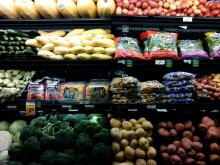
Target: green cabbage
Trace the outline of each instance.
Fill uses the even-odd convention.
[[[12,122],[9,127],[9,132],[14,135],[18,133],[20,133],[23,128],[23,127],[27,125],[26,121],[22,120],[17,120],[13,122]]]
[[[9,131],[9,122],[5,121],[0,121],[0,131]]]

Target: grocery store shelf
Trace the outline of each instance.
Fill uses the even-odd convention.
[[[30,20],[24,19],[16,20],[0,19],[1,29],[9,29],[7,28],[14,29],[25,29],[29,30],[42,29],[60,29],[58,28],[64,29],[83,28],[111,28],[111,19],[98,18],[92,19],[82,18],[79,18],[75,19],[44,19]]]

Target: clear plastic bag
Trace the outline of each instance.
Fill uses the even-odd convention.
[[[155,92],[160,91],[164,89],[164,85],[159,82],[160,81],[154,80],[152,81],[148,81],[139,83],[138,85],[141,92],[142,93]]]
[[[220,58],[220,33],[209,32],[205,34],[206,36],[206,41],[208,46],[209,52],[210,57],[215,58]]]
[[[176,87],[188,85],[192,85],[195,81],[196,80],[181,80],[177,81],[173,80],[175,81],[165,81],[163,82],[164,86],[171,87]]]
[[[163,79],[168,81],[179,80],[190,80],[194,78],[195,78],[196,75],[192,74],[193,73],[183,72],[172,72],[170,73],[169,73],[163,76]]]
[[[162,97],[165,99],[179,99],[192,98],[193,94],[194,93],[178,93],[174,94],[167,94]]]
[[[160,102],[164,103],[191,103],[195,102],[195,100],[190,98],[185,98],[187,99],[165,99]]]
[[[110,84],[111,86],[111,88],[119,88],[132,87],[130,88],[134,87],[137,87],[138,82],[139,83],[138,79],[130,76],[126,77],[118,77],[113,79]]]
[[[190,58],[209,58],[208,54],[207,53],[204,49],[202,43],[202,41],[200,40],[180,40],[178,45],[180,52],[181,59],[182,57],[183,59]]]
[[[194,90],[194,86],[192,85],[187,85],[187,86],[173,87],[165,87],[165,91],[168,93],[175,93],[188,92],[192,92]]]

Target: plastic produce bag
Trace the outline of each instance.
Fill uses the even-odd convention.
[[[115,39],[116,44],[117,48],[115,55],[115,58],[118,59],[124,59],[122,58],[128,59],[132,59],[134,58],[139,59],[143,59],[144,61],[145,57],[142,55],[141,50],[139,46],[138,41],[136,38],[128,37],[119,37]]]
[[[180,52],[180,54],[181,58],[185,59],[186,58],[209,58],[208,54],[206,53],[208,52],[205,52],[203,47],[202,42],[201,40],[180,40],[178,45]]]
[[[152,80],[154,81],[148,81],[139,83],[139,87],[141,92],[144,93],[153,92],[160,91],[164,88],[163,83],[162,85],[159,81],[155,80]]]
[[[168,81],[177,80],[190,80],[194,78],[195,78],[196,75],[192,74],[193,73],[183,72],[172,72],[164,75],[163,79]]]
[[[187,85],[187,86],[173,87],[169,88],[171,87],[167,87],[165,88],[166,92],[171,93],[175,93],[186,92],[190,92],[194,90],[194,86],[192,85]]]
[[[191,93],[177,93],[175,94],[167,94],[163,96],[163,98],[168,99],[181,99],[190,98],[194,95]]]
[[[165,81],[163,82],[164,86],[171,87],[177,87],[181,86],[190,85],[194,83],[196,81],[194,80],[181,80],[179,81]]]
[[[206,41],[208,46],[209,52],[210,57],[215,58],[220,58],[220,33],[208,32],[209,33],[205,33],[206,37]]]
[[[145,48],[144,49],[144,54],[148,60],[149,59],[166,58],[178,59],[177,42],[178,33],[161,32],[153,31],[148,31],[146,32],[141,33],[141,39],[143,42]]]
[[[193,99],[187,98],[185,99],[165,99],[160,102],[164,103],[192,103],[196,101]]]
[[[138,79],[130,76],[126,77],[118,77],[113,79],[110,85],[111,85],[112,88],[119,88],[130,87],[128,88],[136,87],[139,82]]]

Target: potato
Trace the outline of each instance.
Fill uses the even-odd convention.
[[[213,163],[219,163],[220,161],[220,156],[216,154],[210,154],[209,157],[210,162]]]
[[[194,165],[195,164],[195,160],[191,158],[187,158],[184,160],[184,164],[189,165]]]
[[[192,121],[188,121],[184,122],[185,129],[190,130],[192,127]]]
[[[140,128],[135,131],[135,136],[139,138],[146,136],[145,135],[145,130],[142,128]]]
[[[153,126],[151,122],[147,121],[143,121],[142,124],[142,128],[145,130],[152,130],[153,128]]]
[[[177,147],[173,144],[169,144],[167,147],[167,152],[170,154],[172,154],[176,153],[177,149]]]
[[[211,153],[216,154],[218,154],[219,150],[220,149],[218,144],[216,143],[211,143],[209,146]]]
[[[125,161],[125,165],[133,165],[135,164],[131,161],[127,160]],[[120,165],[121,165],[121,164],[120,163]]]
[[[169,133],[170,135],[170,137],[176,137],[177,135],[177,131],[174,129],[170,129]]]
[[[123,161],[125,157],[125,153],[123,151],[119,151],[121,152],[118,152],[115,156],[116,161],[121,162]]]
[[[172,142],[174,143],[173,144],[178,148],[180,147],[180,141],[176,140]]]
[[[153,138],[151,137],[147,137],[147,139],[150,145],[153,145]]]
[[[143,121],[147,121],[148,120],[144,117],[142,117],[138,119],[137,122],[138,124],[142,124]]]
[[[115,154],[119,152],[120,150],[120,144],[117,142],[112,142],[111,147],[112,152]]]
[[[132,160],[135,156],[135,150],[129,146],[126,146],[124,151],[125,155],[126,158],[130,160]]]
[[[200,138],[198,136],[194,136],[193,138],[193,142],[200,142]]]
[[[194,150],[198,152],[202,151],[203,147],[203,144],[199,142],[192,142],[192,146]]]
[[[120,165],[120,163],[115,161],[114,161],[113,160],[112,165]]]
[[[120,141],[120,145],[123,149],[124,148],[129,145],[129,141],[127,139],[123,139]]]
[[[165,122],[160,122],[159,125],[160,129],[161,128],[167,129],[168,127],[167,128],[167,123]]]
[[[164,161],[167,162],[170,160],[170,157],[168,153],[164,152],[165,153],[161,153],[161,156]]]
[[[146,164],[149,165],[157,165],[157,162],[155,161],[156,160],[151,159],[147,160]]]
[[[184,149],[181,147],[179,147],[177,151],[177,155],[182,159],[184,159],[186,157],[186,153]]]
[[[188,150],[187,157],[192,158],[194,158],[196,155],[196,151],[192,149],[189,151]]]
[[[217,128],[213,126],[213,127],[208,128],[207,133],[207,137],[206,135],[207,139],[214,141],[216,141],[218,138],[218,132]]]
[[[128,139],[128,131],[126,129],[122,129],[121,131],[122,135],[122,139]]]
[[[205,159],[205,155],[201,152],[197,152],[199,153],[196,153],[196,158],[199,160],[204,160]]]
[[[171,155],[170,158],[170,160],[171,164],[176,165],[178,165],[182,163],[182,161],[179,156],[175,155]]]
[[[136,139],[132,139],[134,140],[131,140],[130,145],[133,149],[136,149],[138,146],[138,141]]]
[[[195,165],[206,165],[206,162],[204,161],[196,161]]]
[[[192,125],[191,132],[194,133],[196,129],[194,126],[193,127]]]
[[[149,143],[147,139],[143,137],[141,137],[138,141],[139,147],[145,150],[147,150],[149,147]]]
[[[185,128],[183,124],[181,123],[177,123],[176,125],[175,123],[175,128],[178,133],[179,133],[183,132]]]
[[[185,137],[191,140],[193,140],[193,136],[192,132],[188,131],[184,131],[183,133],[183,137]]]
[[[170,121],[169,121],[165,124],[167,124],[167,128],[170,129],[174,128],[173,123]]]
[[[191,140],[187,138],[183,138],[181,141],[181,146],[187,151],[191,150],[192,148],[192,141]]]
[[[140,124],[135,124],[135,130],[140,129],[138,128],[142,128],[142,125]]]
[[[112,128],[117,127],[115,128],[120,128],[121,126],[121,121],[115,118],[113,118],[110,120],[110,124]]]
[[[122,127],[127,130],[131,130],[133,126],[132,123],[131,123],[128,121],[123,121],[122,123]]]
[[[145,133],[145,137],[149,137],[152,136],[153,133],[152,130],[146,130]]]
[[[136,160],[135,165],[147,165],[145,160],[144,159],[140,159],[140,158]]]
[[[120,141],[122,137],[122,134],[120,129],[118,128],[112,128],[111,131],[111,135],[113,140],[116,141]]]
[[[157,153],[156,149],[154,147],[150,146],[148,149],[146,154],[148,159],[152,159],[152,158],[156,157]]]
[[[128,138],[126,139],[131,140],[135,138],[135,132],[132,130],[128,131],[127,130]]]
[[[160,152],[162,153],[163,152],[167,152],[167,147],[165,145],[161,145],[160,148]]]
[[[163,128],[159,128],[158,130],[158,134],[160,137],[167,138],[170,136],[169,132]]]
[[[132,123],[133,127],[134,126],[137,124],[137,120],[135,119],[130,119],[129,122]]]
[[[145,151],[142,149],[138,147],[138,148],[135,149],[135,153],[137,158],[144,158],[145,156]]]

